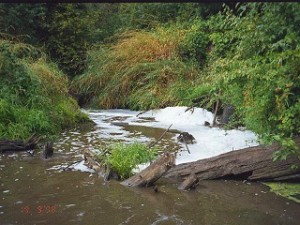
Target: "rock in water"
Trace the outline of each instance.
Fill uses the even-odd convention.
[[[177,138],[178,141],[181,142],[188,144],[193,144],[195,142],[195,138],[192,136],[194,135],[192,135],[187,132],[182,132],[182,134],[181,132]]]
[[[204,126],[208,126],[209,128],[210,124],[208,121],[205,121],[204,124]]]

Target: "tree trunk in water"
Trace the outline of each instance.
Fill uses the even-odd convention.
[[[164,176],[170,179],[182,180],[194,173],[199,179],[199,180],[223,178],[255,180],[276,180],[299,179],[300,169],[300,162],[298,156],[289,156],[286,160],[273,162],[272,155],[275,151],[279,150],[281,147],[275,144],[270,146],[257,146],[235,151],[229,152],[218,156],[189,163],[179,164],[168,171]],[[294,139],[298,146],[300,146],[300,137]],[[292,168],[293,164],[299,167],[297,168]]]
[[[151,186],[161,177],[174,165],[175,160],[175,156],[172,154],[167,152],[145,169],[139,173],[133,176],[122,182],[121,183],[122,185],[136,187],[145,187]]]

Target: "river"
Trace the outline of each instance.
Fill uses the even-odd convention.
[[[127,141],[138,140],[144,142],[157,139],[164,130],[156,127],[149,127],[134,125],[114,126],[109,123],[115,121],[124,121],[129,116],[108,116],[111,111],[99,114],[95,111],[90,111],[90,116],[98,124],[94,126],[85,126],[63,132],[60,138],[55,144],[55,155],[48,159],[42,159],[40,151],[32,157],[25,153],[11,153],[0,155],[0,225],[18,224],[31,225],[37,224],[62,225],[76,224],[85,225],[120,225],[124,224],[145,225],[170,225],[174,224],[191,225],[272,225],[276,224],[287,225],[299,224],[300,218],[300,205],[296,203],[276,195],[265,186],[259,183],[252,182],[217,180],[219,181],[202,181],[195,191],[178,191],[177,184],[161,179],[157,185],[159,190],[155,193],[152,188],[144,188],[140,189],[124,187],[117,181],[106,182],[95,174],[89,172],[75,171],[76,168],[85,168],[76,163],[76,167],[69,166],[74,162],[79,162],[82,158],[81,150],[85,148],[100,149],[101,145],[117,141]],[[174,134],[165,135],[159,144],[164,148],[171,148],[180,147],[174,140]],[[144,118],[144,122],[148,119]]]

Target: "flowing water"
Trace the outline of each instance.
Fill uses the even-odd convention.
[[[18,224],[31,225],[37,224],[62,225],[76,224],[89,225],[121,225],[125,224],[148,225],[170,225],[174,224],[193,225],[272,225],[277,224],[298,225],[300,220],[300,205],[269,192],[268,188],[259,183],[253,183],[238,181],[203,181],[194,191],[179,191],[176,184],[163,179],[158,182],[158,193],[151,188],[143,188],[139,189],[124,187],[116,181],[106,182],[92,173],[73,170],[82,167],[78,162],[82,160],[81,150],[85,148],[98,149],[105,143],[137,140],[147,142],[158,139],[164,130],[157,128],[125,125],[121,128],[109,123],[113,121],[122,122],[126,117],[115,116],[99,115],[91,113],[90,116],[98,125],[82,127],[62,133],[59,141],[55,143],[55,156],[45,160],[38,151],[33,158],[26,153],[11,153],[0,155],[0,225]],[[175,135],[169,134],[162,139],[159,144],[166,148],[176,148],[180,147],[171,138]],[[77,165],[73,169],[72,162]]]

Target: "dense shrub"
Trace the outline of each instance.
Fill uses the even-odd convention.
[[[55,134],[65,127],[74,126],[79,120],[86,119],[86,116],[81,113],[77,105],[76,101],[72,99],[68,93],[68,80],[64,74],[53,64],[47,61],[44,54],[31,46],[6,40],[0,40],[0,58],[1,62],[0,75],[0,136],[4,138],[23,139],[27,138],[34,133],[47,135],[51,135]]]
[[[209,45],[209,36],[207,31],[206,24],[204,21],[200,20],[196,20],[189,29],[183,39],[179,44],[179,53],[181,57],[185,60],[194,60],[199,63],[204,64],[204,60],[206,59],[207,51],[207,49]]]
[[[212,18],[209,22],[210,29],[215,31],[210,34],[212,49],[209,56],[207,72],[207,82],[220,94],[219,98],[224,102],[234,105],[241,121],[246,127],[259,134],[263,141],[271,142],[276,141],[282,144],[284,148],[275,157],[285,159],[289,154],[298,152],[292,138],[300,133],[300,125],[299,121],[300,111],[300,100],[299,96],[300,84],[300,72],[299,68],[300,56],[299,30],[295,28],[295,24],[299,24],[300,14],[299,5],[295,4],[248,4],[239,9],[237,15],[228,9]]]

